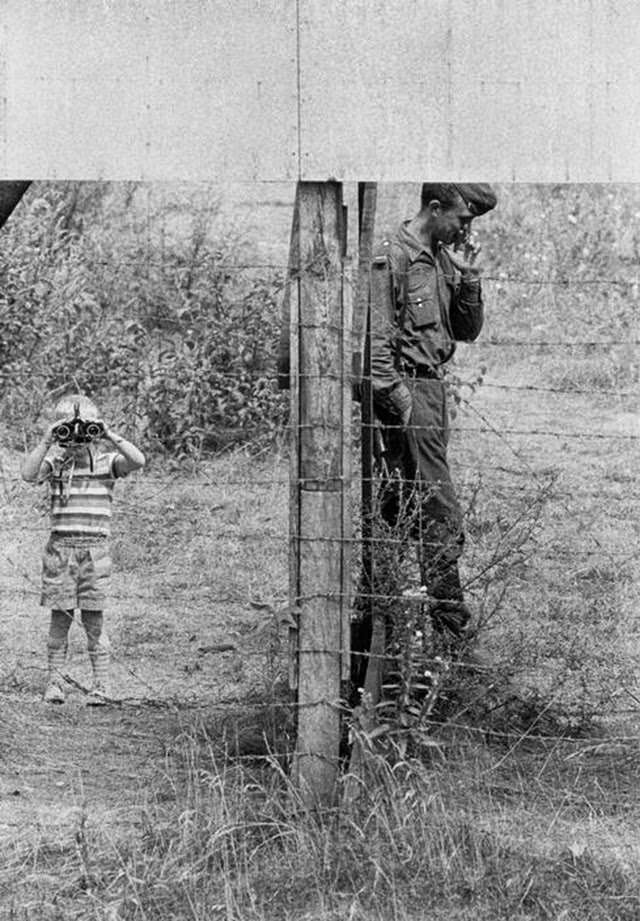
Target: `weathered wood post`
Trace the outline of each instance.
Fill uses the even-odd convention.
[[[294,224],[298,242],[292,241],[293,269],[298,279],[291,282],[289,297],[290,325],[290,367],[292,447],[291,478],[292,593],[299,609],[297,640],[298,725],[294,775],[304,802],[310,806],[333,804],[337,790],[341,720],[340,694],[343,659],[344,618],[350,616],[347,602],[349,534],[345,534],[345,505],[349,499],[351,448],[344,419],[350,418],[351,384],[351,346],[349,298],[343,298],[345,225],[341,183],[301,182],[298,187]]]

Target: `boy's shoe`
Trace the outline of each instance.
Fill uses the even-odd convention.
[[[53,681],[49,681],[46,687],[43,696],[44,703],[55,704],[62,704],[65,700],[65,696],[63,688],[57,683]]]
[[[86,699],[86,706],[103,706],[110,702],[111,696],[109,689],[103,682],[96,682],[93,686]]]

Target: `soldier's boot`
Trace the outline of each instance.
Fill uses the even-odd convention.
[[[489,658],[475,647],[476,637],[475,632],[471,626],[471,613],[464,599],[457,562],[448,562],[446,566],[442,566],[431,581],[431,596],[433,600],[429,613],[436,631],[442,639],[448,654],[462,665],[472,669],[488,669],[491,664]]]

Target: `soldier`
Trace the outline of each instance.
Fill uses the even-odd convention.
[[[375,415],[380,423],[387,476],[383,480],[380,497],[382,516],[389,526],[410,531],[410,538],[417,541],[421,578],[431,600],[429,612],[436,630],[443,634],[451,650],[462,649],[469,638],[470,612],[464,600],[458,565],[464,542],[461,510],[452,483],[446,457],[449,428],[444,372],[458,341],[474,341],[484,324],[478,249],[470,238],[471,220],[495,207],[496,196],[488,184],[424,184],[421,189],[421,210],[402,224],[394,236],[384,240],[373,259],[371,275],[371,374]],[[373,583],[370,591],[384,593],[384,587]]]

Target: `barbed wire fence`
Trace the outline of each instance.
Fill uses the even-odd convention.
[[[138,681],[145,693],[122,701],[122,705],[164,701],[170,706],[199,706],[222,713],[249,712],[295,713],[297,720],[297,745],[294,760],[301,781],[317,798],[328,800],[340,768],[342,727],[349,712],[342,694],[349,672],[351,614],[354,598],[354,575],[360,566],[362,543],[358,514],[361,444],[355,446],[352,413],[352,311],[359,295],[345,245],[345,217],[338,188],[329,184],[314,192],[303,227],[310,238],[331,237],[324,252],[312,251],[297,267],[251,262],[228,265],[228,271],[284,270],[290,275],[295,303],[287,333],[293,334],[289,436],[292,441],[289,475],[224,478],[224,489],[276,488],[281,502],[290,494],[291,506],[288,534],[276,526],[271,532],[243,533],[242,526],[217,531],[218,540],[234,539],[248,545],[274,541],[287,548],[290,568],[289,597],[276,600],[253,599],[260,615],[260,605],[293,638],[286,658],[294,664],[289,680],[297,696],[253,702],[240,695],[216,700],[175,700],[114,651],[115,663]],[[508,503],[521,493],[534,501],[540,491],[578,516],[575,499],[618,504],[625,515],[639,496],[632,479],[613,479],[605,473],[566,488],[522,457],[522,440],[538,439],[577,444],[599,442],[608,453],[635,446],[640,436],[636,431],[568,430],[541,424],[505,425],[465,400],[465,421],[456,420],[452,456],[453,471],[488,477],[491,491],[506,493]],[[505,741],[510,746],[524,740],[568,746],[570,758],[596,746],[617,744],[633,750],[640,740],[636,733],[607,735],[537,732],[534,720],[530,729],[484,726],[450,717],[448,728]],[[536,383],[507,383],[486,379],[478,386],[501,393],[609,397],[629,402],[630,413],[637,395],[632,389],[559,387]],[[640,339],[566,339],[487,339],[482,349],[506,348],[590,350],[640,346]],[[581,528],[580,542],[566,551],[573,558],[602,560],[603,553],[618,566],[637,563],[635,547],[604,547],[593,520]],[[605,284],[637,286],[638,280],[600,279],[545,279],[488,275],[486,281],[498,284],[552,285],[562,290],[577,286]],[[2,588],[5,598],[26,597],[36,604],[40,589],[24,562],[8,557],[15,578]],[[455,438],[469,443],[485,437],[500,445],[500,463],[482,449],[471,463],[456,455]],[[232,650],[213,649],[201,655],[214,656],[236,651],[244,658],[264,661],[264,649],[241,648],[241,637]],[[221,489],[221,484],[195,474],[188,483],[202,491]],[[364,486],[372,497],[378,475],[362,461]],[[374,601],[414,604],[410,596],[376,594]],[[441,722],[427,715],[423,723],[435,737],[444,730]],[[379,540],[386,547],[402,538],[365,534],[369,546]],[[311,361],[303,337],[321,337]],[[127,591],[115,600],[146,599],[147,592]],[[390,661],[390,653],[360,652],[368,660]],[[291,748],[259,756],[292,758]],[[239,602],[238,595],[217,596],[216,602]],[[470,571],[467,582],[471,585],[486,573]],[[42,523],[32,527],[45,538],[46,526]],[[312,717],[301,728],[300,713]],[[544,541],[539,537],[536,550],[545,552]],[[128,509],[122,501],[118,512],[126,516]],[[453,670],[464,671],[464,665],[453,663]],[[338,417],[326,412],[339,406]],[[5,476],[5,492],[13,489]],[[318,676],[327,680],[323,691]],[[513,482],[523,476],[528,483]]]

